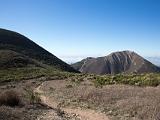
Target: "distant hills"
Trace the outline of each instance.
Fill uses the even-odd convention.
[[[160,68],[156,66],[142,57],[136,53],[131,51],[121,51],[119,52],[115,52],[110,54],[110,55],[102,57],[94,58],[90,57],[76,63],[72,64],[72,68],[73,67],[77,70],[78,70],[83,73],[103,74],[110,74],[127,73],[145,73],[156,72],[160,72]]]
[[[123,51],[111,53],[110,55],[102,57],[95,58],[89,57],[71,65],[71,66],[61,60],[54,55],[50,53],[43,48],[38,45],[31,40],[24,36],[16,32],[11,31],[3,29],[0,29],[0,69],[12,68],[25,67],[29,67],[31,66],[45,68],[51,67],[58,70],[66,71],[71,72],[75,72],[79,71],[83,73],[105,74],[129,73],[143,73],[156,72],[160,72],[160,68],[153,64],[136,53],[131,51]]]
[[[16,32],[11,31],[3,29],[0,29],[0,68],[2,69],[7,68],[20,67],[24,67],[33,66],[46,68],[47,67],[52,67],[58,70],[73,72],[76,72],[76,70],[69,65],[64,62],[38,45],[26,37]]]

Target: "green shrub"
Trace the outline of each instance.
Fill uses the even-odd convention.
[[[106,81],[107,80],[101,77],[97,76],[95,80],[94,81],[95,87],[103,87],[104,84],[105,86]]]
[[[31,89],[25,89],[26,93],[26,96],[31,104],[34,104],[42,102],[41,101],[39,94],[35,92]]]
[[[116,84],[125,84],[129,85],[144,86],[158,86],[160,83],[160,74],[153,73],[147,74],[148,73],[144,74],[121,74],[113,75],[97,76],[95,77],[94,82],[93,80],[95,86],[98,87],[102,87],[103,85]]]

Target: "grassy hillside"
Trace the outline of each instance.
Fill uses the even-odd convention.
[[[0,56],[1,58],[3,57],[3,60],[7,60],[5,61],[1,61],[2,59],[0,59],[1,67],[5,67],[5,64],[1,64],[6,62],[10,64],[10,63],[14,63],[18,65],[19,68],[19,66],[17,62],[20,62],[20,64],[25,63],[21,66],[25,66],[25,64],[30,64],[37,66],[38,63],[44,64],[41,66],[47,65],[52,67],[63,71],[76,72],[76,70],[75,70],[67,64],[58,58],[41,47],[26,37],[18,33],[12,31],[1,29],[0,30]],[[14,56],[14,59],[9,59],[13,57],[12,53],[16,54],[16,56]],[[8,68],[8,64],[7,63],[6,68]],[[38,61],[39,63],[35,62]],[[3,52],[6,51],[8,52]],[[6,55],[6,59],[5,57]]]
[[[17,82],[16,81],[24,80],[35,79],[41,79],[42,81],[45,80],[52,80],[57,79],[59,80],[67,78],[70,76],[73,76],[75,73],[66,72],[60,71],[56,69],[52,68],[49,68],[45,69],[47,68],[33,67],[22,67],[20,68],[11,68],[2,70],[1,68],[0,73],[0,83],[13,81]]]

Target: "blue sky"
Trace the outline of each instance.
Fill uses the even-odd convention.
[[[0,7],[0,27],[11,30],[16,31],[28,37],[55,55],[66,61],[74,61],[89,56],[103,56],[115,51],[128,50],[134,51],[138,53],[143,56],[160,56],[160,47],[159,49],[160,41],[160,0],[1,0]]]

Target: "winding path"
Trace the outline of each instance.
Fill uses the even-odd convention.
[[[85,109],[75,108],[71,108],[67,107],[65,108],[61,108],[61,110],[68,114],[74,115],[73,114],[77,117],[78,120],[109,120],[109,119],[105,114],[96,112],[96,111],[89,109],[87,109],[83,110]],[[48,97],[43,94],[44,93],[41,89],[41,86],[43,86],[43,83],[35,89],[35,92],[39,93],[40,95],[41,102],[46,105],[50,107],[56,109],[54,108],[59,108],[57,107],[58,105],[57,101],[56,103],[52,98],[52,100]],[[47,117],[50,117],[51,111],[49,112],[44,116],[42,117],[45,118],[47,120],[52,120]]]

